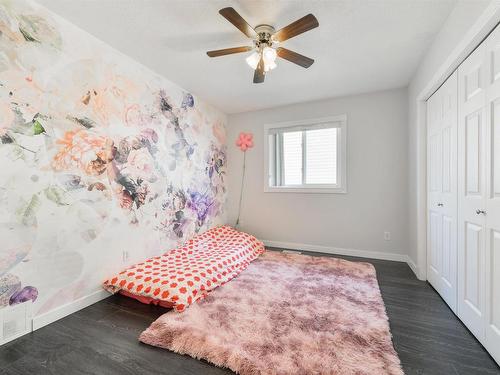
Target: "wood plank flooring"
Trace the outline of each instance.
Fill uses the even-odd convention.
[[[218,368],[206,362],[139,343],[136,337],[166,310],[162,308],[147,306],[121,296],[113,296],[41,329],[0,347],[0,374],[91,374],[108,375],[173,374],[177,375],[196,374],[210,375],[221,374],[232,374],[230,370]],[[451,311],[428,283],[417,280],[406,264],[397,262],[340,257],[351,260],[368,261],[375,265],[382,294],[390,321],[394,344],[402,362],[406,374],[445,375],[479,375],[500,374],[500,369],[479,343]]]

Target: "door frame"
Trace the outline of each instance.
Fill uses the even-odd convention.
[[[417,96],[416,101],[416,126],[417,130],[416,149],[416,177],[417,185],[416,190],[417,216],[416,220],[417,226],[417,246],[416,273],[418,278],[422,280],[427,280],[427,120],[426,101],[446,80],[450,76],[475,48],[481,44],[481,43],[500,22],[500,0],[493,0],[469,30],[461,41],[420,92]]]

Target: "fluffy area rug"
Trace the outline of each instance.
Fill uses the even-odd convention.
[[[235,279],[212,292],[205,298],[182,313],[171,311],[163,315],[141,334],[139,341],[200,359],[204,359],[218,366],[228,368],[240,374],[284,374],[394,375],[403,374],[398,356],[393,347],[387,316],[377,281],[374,267],[370,263],[353,262],[332,258],[280,253],[268,251],[255,261]]]

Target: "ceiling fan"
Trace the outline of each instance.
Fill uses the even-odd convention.
[[[253,40],[253,46],[249,46],[237,47],[210,51],[206,52],[209,57],[217,57],[231,54],[247,52],[253,50],[255,52],[246,58],[247,63],[255,70],[253,81],[255,83],[260,83],[264,82],[266,73],[276,67],[276,57],[282,58],[306,68],[310,67],[314,63],[313,59],[307,57],[277,45],[282,42],[319,26],[318,22],[314,15],[310,14],[303,17],[283,28],[277,31],[272,26],[264,24],[252,28],[239,14],[235,9],[231,7],[220,9],[219,13],[248,37]]]

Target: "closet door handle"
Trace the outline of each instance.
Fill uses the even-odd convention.
[[[445,205],[442,203],[438,203],[437,205],[438,207],[442,207]]]
[[[478,209],[476,211],[477,216],[478,215],[482,214],[485,215],[486,215],[486,211]]]

